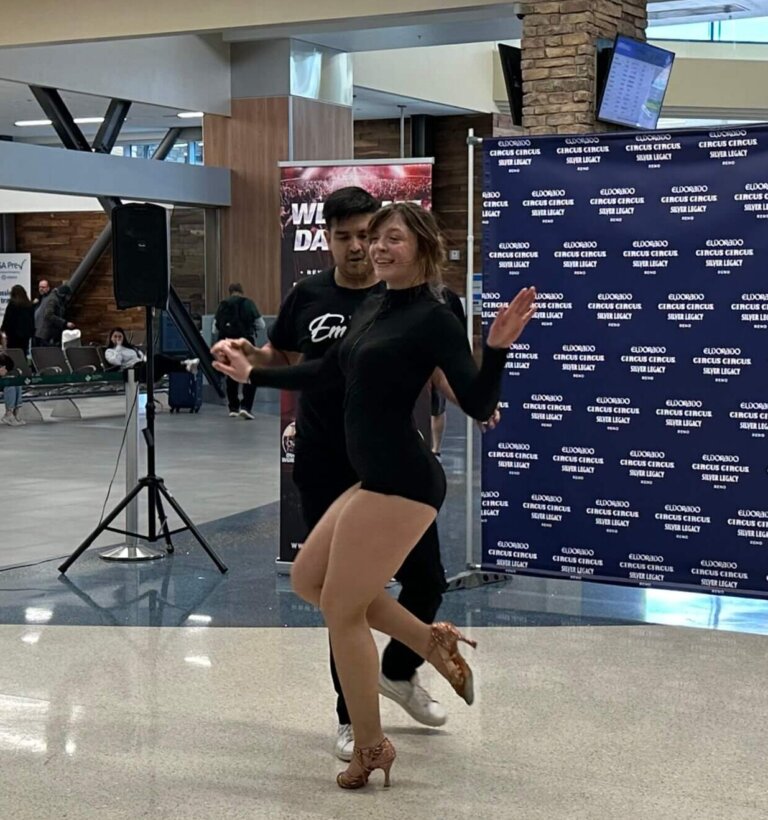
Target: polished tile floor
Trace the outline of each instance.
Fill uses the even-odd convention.
[[[221,409],[206,405],[200,415],[159,417],[160,471],[230,569],[222,576],[188,535],[179,536],[174,556],[145,565],[104,563],[93,546],[61,577],[56,567],[97,521],[122,435],[121,418],[97,413],[86,420],[0,430],[3,472],[16,478],[4,486],[0,560],[0,687],[0,819],[97,818],[329,818],[359,817],[560,819],[767,818],[768,802],[763,786],[768,710],[768,603],[758,600],[522,577],[447,594],[440,615],[468,627],[481,644],[473,660],[480,688],[476,705],[467,709],[429,669],[422,676],[451,713],[444,730],[420,728],[388,700],[381,712],[399,753],[389,793],[377,782],[363,793],[342,793],[332,782],[339,765],[330,752],[335,723],[327,663],[327,640],[318,613],[295,598],[274,566],[277,532],[277,420],[274,406],[261,404],[255,423],[231,421]],[[439,524],[448,573],[464,569],[462,423],[453,416],[444,449],[450,497]]]
[[[768,711],[764,640],[758,636],[670,627],[472,628],[480,643],[474,662],[478,677],[478,702],[467,708],[431,673],[423,678],[450,711],[449,722],[439,731],[417,726],[389,701],[381,703],[385,728],[398,750],[391,790],[383,790],[380,775],[363,792],[341,792],[333,781],[340,766],[330,752],[333,723],[322,629],[56,627],[31,625],[0,627],[3,664],[0,673],[0,805],[13,820],[175,818],[425,818],[494,818],[616,820],[623,818],[763,820],[768,814],[764,777],[768,740],[762,718]]]

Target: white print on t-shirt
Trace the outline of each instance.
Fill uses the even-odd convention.
[[[309,329],[311,336],[311,342],[317,343],[331,339],[336,340],[342,338],[345,334],[347,329],[346,324],[346,318],[343,314],[326,313],[312,320],[309,324]]]

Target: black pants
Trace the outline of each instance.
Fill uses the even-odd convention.
[[[245,410],[250,413],[252,409],[256,391],[256,387],[249,383],[241,384],[226,376],[226,389],[228,404],[230,412],[237,412],[241,409]],[[242,385],[242,401],[239,395],[239,389]]]
[[[434,521],[420,541],[414,546],[395,576],[402,587],[398,600],[405,608],[425,623],[431,623],[437,614],[447,585],[441,559],[437,527]],[[321,483],[304,484],[299,488],[303,518],[309,531],[314,527],[331,504],[346,489],[357,481],[353,474],[348,473],[334,478],[324,474]],[[388,679],[401,681],[409,680],[423,662],[422,658],[400,642],[392,639],[383,653],[382,672]],[[337,712],[340,725],[351,723],[331,650],[330,659],[331,673],[337,697]]]

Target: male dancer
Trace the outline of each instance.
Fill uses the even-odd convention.
[[[242,340],[238,343],[255,367],[282,366],[304,359],[320,358],[331,345],[346,333],[352,314],[373,289],[384,286],[376,282],[368,255],[367,224],[380,203],[362,188],[350,187],[334,191],[324,203],[325,234],[336,267],[299,282],[287,296],[269,333],[270,343],[259,349]],[[293,477],[299,491],[303,517],[309,532],[336,498],[358,480],[347,458],[343,422],[343,388],[308,391],[300,395],[296,424]],[[409,555],[395,577],[403,587],[398,601],[424,622],[433,622],[447,584],[440,556],[437,528],[434,523]],[[401,705],[412,718],[428,726],[442,726],[448,718],[445,709],[419,684],[417,670],[423,659],[393,639],[383,653],[379,692]],[[331,672],[337,696],[338,727],[334,753],[342,760],[350,761],[354,743],[350,719],[331,653]]]

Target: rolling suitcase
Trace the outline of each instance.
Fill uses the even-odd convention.
[[[181,409],[189,409],[190,413],[198,413],[202,403],[202,374],[199,370],[195,375],[188,373],[169,373],[169,384],[168,399],[171,412],[177,412]]]

